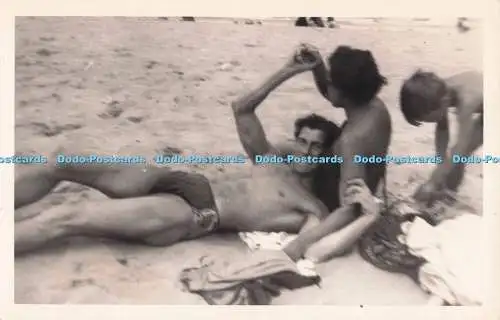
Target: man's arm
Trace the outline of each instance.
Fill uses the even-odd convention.
[[[261,86],[236,100],[232,103],[232,107],[235,119],[236,126],[240,140],[245,151],[254,164],[256,155],[262,155],[270,153],[273,149],[266,136],[261,123],[255,113],[256,109],[272,91],[285,81],[303,71],[292,67],[285,66],[265,81]]]
[[[439,121],[436,126],[435,135],[435,146],[437,155],[442,157],[443,161],[447,159],[447,150],[449,142],[449,123],[447,115],[446,117]]]
[[[318,225],[302,233],[283,250],[293,259],[300,259],[311,246],[326,236],[341,229],[354,221],[361,208],[358,203],[351,203],[349,198],[352,198],[349,182],[355,180],[365,180],[365,170],[364,166],[353,162],[353,157],[359,147],[359,139],[352,140],[343,136],[336,147],[344,159],[344,161],[341,166],[341,174],[340,195],[342,206],[331,214]],[[359,225],[364,227],[352,228],[343,233],[342,237],[348,239],[358,239],[370,224],[360,222]],[[361,219],[363,222],[366,218]],[[368,196],[372,197],[370,193]]]
[[[299,202],[297,210],[303,213],[307,217],[299,233],[299,235],[319,225],[330,213],[327,207],[318,199],[311,194],[307,194],[303,200]]]
[[[334,97],[333,96],[333,88],[331,84],[330,76],[322,57],[317,48],[309,44],[302,44],[303,49],[301,54],[312,59],[316,60],[318,63],[315,68],[312,69],[315,83],[318,90],[322,96],[333,104]]]
[[[337,256],[341,256],[348,252],[358,240],[366,231],[369,228],[378,220],[379,215],[363,215],[336,232],[327,235],[320,240],[309,247],[305,252],[304,257],[316,263],[320,263]]]
[[[450,152],[451,158],[453,155],[468,156],[483,143],[483,121],[482,117],[475,119],[470,115],[467,117],[459,118],[459,130],[456,144],[452,147]],[[434,184],[439,185],[443,184],[448,175],[455,165],[450,158],[439,166],[433,173],[431,177],[431,180]]]
[[[433,171],[431,176],[428,181],[419,187],[413,196],[415,200],[430,205],[436,200],[441,198],[445,188],[450,188],[453,192],[457,189],[462,180],[464,164],[453,163],[452,160],[453,155],[470,156],[483,142],[483,123],[482,112],[478,118],[474,118],[474,113],[482,111],[482,102],[474,103],[474,108],[467,105],[462,105],[457,108],[458,112],[459,131],[456,144],[451,148],[449,157]]]
[[[323,61],[320,56],[321,62],[312,70],[313,72],[314,80],[317,88],[323,97],[331,102],[332,102],[331,93],[330,95],[331,86],[330,75],[329,77],[328,71]]]

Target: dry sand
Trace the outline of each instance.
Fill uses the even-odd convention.
[[[432,125],[417,129],[405,123],[398,109],[397,96],[402,80],[418,67],[431,69],[445,76],[471,68],[481,68],[482,60],[480,29],[463,34],[450,27],[420,27],[414,25],[385,28],[383,24],[333,29],[294,28],[287,24],[241,25],[230,23],[179,23],[146,18],[97,18],[21,18],[16,21],[16,150],[20,153],[49,153],[62,143],[70,144],[77,150],[109,153],[153,155],[167,148],[178,148],[187,152],[210,152],[220,154],[233,154],[242,152],[232,120],[229,102],[279,68],[298,43],[308,42],[318,46],[325,55],[341,43],[372,50],[390,83],[380,95],[391,110],[394,130],[391,153],[432,155],[433,136]],[[246,250],[235,236],[215,236],[201,240],[181,243],[167,248],[152,248],[100,240],[74,239],[15,260],[15,303],[110,303],[205,304],[199,297],[182,291],[177,279],[180,270],[208,252],[240,254]],[[313,287],[283,294],[274,304],[399,305],[418,305],[424,303],[426,295],[406,277],[377,270],[354,254],[318,266],[324,282],[322,288]],[[343,113],[330,107],[316,91],[311,74],[307,73],[290,80],[269,96],[258,112],[272,141],[290,137],[294,118],[309,112],[318,112],[340,123],[344,118]],[[392,191],[407,194],[431,172],[432,165],[402,165],[389,167],[389,186]],[[77,203],[103,197],[101,193],[66,182],[51,195],[32,208],[38,210],[65,202]],[[470,166],[460,197],[480,214],[482,198],[482,166]],[[236,175],[248,173],[243,165],[223,166],[198,166],[193,168],[216,180],[221,171]]]

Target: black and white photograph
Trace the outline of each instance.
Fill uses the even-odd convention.
[[[482,306],[486,300],[485,260],[478,249],[483,231],[483,164],[500,163],[500,155],[483,155],[483,19],[468,17],[427,18],[417,17],[262,17],[256,18],[169,16],[153,17],[17,16],[15,20],[15,156],[2,161],[15,164],[14,198],[15,304],[229,305],[436,306]]]

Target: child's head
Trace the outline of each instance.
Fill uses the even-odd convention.
[[[407,122],[415,126],[419,126],[423,122],[438,122],[446,115],[448,106],[448,91],[446,83],[434,73],[430,72],[425,72],[418,70],[408,79],[404,83],[400,92],[400,103],[402,112]]]

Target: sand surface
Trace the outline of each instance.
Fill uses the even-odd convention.
[[[380,95],[391,110],[394,131],[391,152],[400,155],[410,154],[431,155],[433,151],[433,126],[425,126],[417,129],[405,123],[398,108],[398,93],[402,80],[418,67],[430,69],[445,76],[471,68],[481,69],[482,60],[480,29],[463,34],[449,26],[419,28],[416,24],[386,28],[383,24],[333,29],[294,28],[286,24],[240,25],[229,23],[182,23],[145,18],[21,18],[16,20],[16,150],[20,153],[49,153],[62,143],[70,144],[78,153],[92,151],[110,154],[141,154],[151,156],[166,149],[177,148],[186,152],[226,154],[242,153],[233,122],[229,102],[239,94],[255,86],[280,67],[298,43],[309,42],[319,47],[325,56],[340,43],[372,50],[389,82]],[[200,240],[181,243],[167,248],[152,248],[100,240],[74,239],[17,259],[15,267],[15,303],[50,303],[205,304],[199,297],[182,291],[177,279],[180,269],[195,263],[202,254],[216,252],[232,256],[245,253],[245,246],[234,236],[215,236]],[[321,288],[313,287],[281,294],[274,304],[399,305],[416,305],[424,303],[426,295],[406,277],[377,270],[354,254],[318,266],[324,282]],[[340,123],[344,118],[343,113],[330,107],[316,91],[311,74],[307,73],[290,80],[269,96],[258,112],[271,141],[289,138],[295,117],[311,112],[319,113]],[[389,187],[394,192],[408,194],[431,173],[432,165],[398,165],[389,168]],[[32,205],[35,211],[65,202],[75,203],[102,198],[103,194],[66,182],[42,202]],[[460,198],[480,214],[482,200],[482,167],[470,166]],[[198,166],[187,169],[203,172],[214,180],[220,179],[220,172],[235,175],[249,174],[245,165],[227,166]]]

